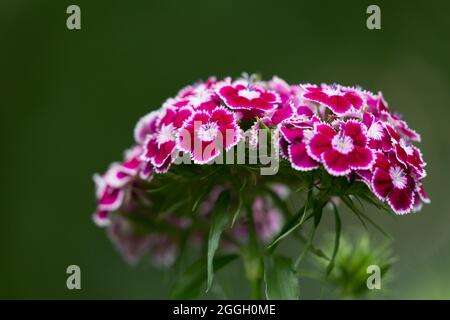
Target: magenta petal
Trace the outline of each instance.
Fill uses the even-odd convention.
[[[143,180],[150,180],[151,176],[153,172],[154,166],[150,163],[152,162],[146,162],[143,166],[143,167],[140,172],[140,178]]]
[[[328,106],[333,112],[339,115],[345,114],[350,109],[352,105],[344,96],[334,95],[335,96],[330,96],[325,102],[324,104]]]
[[[349,174],[351,171],[348,160],[347,155],[342,154],[335,150],[331,149],[326,151],[322,154],[322,158],[325,168],[331,175],[338,176],[343,176]]]
[[[293,168],[297,170],[303,171],[307,171],[315,169],[319,167],[318,163],[307,154],[306,147],[304,143],[297,143],[291,144],[288,148],[288,152],[290,161]]]
[[[351,92],[347,92],[345,95],[345,98],[352,104],[354,108],[358,110],[361,108],[363,101],[361,97],[360,97],[355,93]]]
[[[226,109],[222,107],[218,107],[212,112],[211,117],[211,121],[216,123],[220,126],[226,125],[229,124],[234,124],[235,122],[235,117],[233,113]]]
[[[114,188],[107,186],[104,191],[103,195],[99,201],[99,209],[103,211],[112,211],[116,210],[121,206],[123,199],[124,195],[124,191],[120,189]]]
[[[388,172],[385,171],[378,168],[374,172],[372,180],[372,188],[376,196],[381,199],[385,199],[394,187],[390,176]]]
[[[283,137],[290,143],[298,142],[302,141],[303,137],[303,129],[293,127],[293,128],[284,127],[284,126],[280,128],[280,131]]]
[[[330,139],[330,140],[336,135],[336,131],[328,124],[323,123],[319,123],[315,125],[315,130],[319,133],[321,133],[329,137]]]
[[[111,212],[104,210],[97,210],[93,215],[93,219],[96,225],[100,227],[105,227],[110,225],[109,213]]]
[[[363,170],[370,169],[374,161],[374,157],[373,152],[368,148],[361,147],[357,146],[355,146],[352,152],[351,151],[348,155],[350,167],[353,169],[359,169]]]
[[[281,107],[277,109],[276,110],[273,115],[272,114],[271,120],[274,125],[277,125],[285,120],[289,119],[293,115],[293,111],[291,105],[287,103]]]
[[[199,140],[196,140],[194,144],[194,148],[192,154],[192,158],[196,164],[205,164],[217,156],[220,152],[220,150],[217,145],[215,141],[207,142],[203,142]]]
[[[149,136],[147,139],[147,140],[144,145],[144,150],[142,155],[141,158],[146,161],[149,161],[157,154],[158,150],[158,146],[157,142],[155,138]]]
[[[365,147],[367,143],[367,138],[362,123],[356,121],[350,120],[343,124],[345,134],[350,137],[351,137],[354,145],[362,147]]]
[[[166,142],[161,144],[158,149],[157,148],[156,154],[152,159],[152,163],[155,167],[159,167],[163,165],[166,160],[170,157],[171,157],[171,154],[175,148],[176,144],[174,141],[168,141]]]
[[[313,92],[309,92],[304,94],[303,96],[305,99],[320,103],[324,103],[327,101],[328,97],[325,93],[319,91],[315,91]]]
[[[429,197],[428,196],[425,192],[424,187],[423,189],[423,185],[422,184],[419,188],[419,189],[418,193],[422,201],[426,203],[430,203],[431,202]]]
[[[314,159],[318,161],[321,161],[321,154],[328,150],[331,150],[331,141],[332,139],[330,137],[318,132],[310,139],[307,147],[308,149],[308,154]]]
[[[387,200],[389,204],[396,214],[404,214],[408,213],[412,210],[414,202],[414,195],[413,191],[408,188],[400,189],[394,188],[390,194],[388,195]]]

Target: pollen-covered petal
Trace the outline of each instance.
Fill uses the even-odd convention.
[[[414,193],[411,189],[407,188],[402,189],[394,188],[388,196],[387,201],[395,213],[400,214],[405,214],[409,213],[413,209],[414,201]]]
[[[392,190],[394,188],[391,177],[390,177],[389,173],[379,168],[376,168],[373,174],[372,181],[372,188],[375,195],[380,199],[384,200]]]
[[[349,163],[351,168],[353,169],[357,169],[366,170],[371,168],[375,160],[374,157],[373,152],[371,149],[363,147],[355,146],[353,150],[348,154]]]
[[[324,166],[328,173],[335,176],[343,176],[349,174],[351,171],[347,155],[342,154],[335,150],[331,149],[326,151],[322,154],[322,158]]]
[[[306,147],[304,143],[296,143],[289,145],[288,150],[289,159],[293,168],[297,170],[303,171],[307,171],[319,168],[318,162],[317,162],[309,156],[306,150]]]

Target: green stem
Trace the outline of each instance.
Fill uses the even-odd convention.
[[[252,293],[252,299],[257,300],[262,300],[261,287],[262,282],[261,279],[249,279],[250,283],[251,281]]]

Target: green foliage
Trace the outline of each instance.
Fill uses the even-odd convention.
[[[214,269],[213,268],[213,261],[215,253],[219,245],[220,238],[222,233],[226,226],[229,222],[231,217],[229,212],[230,202],[230,198],[229,191],[225,191],[221,193],[221,194],[214,208],[212,216],[212,221],[209,235],[208,239],[207,258],[207,292],[211,287],[212,285]]]
[[[299,280],[296,272],[293,267],[292,260],[289,258],[277,255],[270,255],[265,261],[265,270],[264,274],[266,298],[274,300],[294,300],[299,299]]]

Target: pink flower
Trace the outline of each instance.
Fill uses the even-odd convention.
[[[276,108],[276,107],[281,101],[280,96],[275,92],[268,90],[257,84],[248,84],[242,80],[233,84],[225,83],[217,87],[216,92],[229,108],[236,110],[247,110],[270,111]]]
[[[93,219],[95,223],[99,226],[106,226],[110,224],[109,215],[110,212],[119,209],[123,202],[125,192],[120,188],[115,188],[108,185],[105,178],[97,174],[93,176],[96,187],[96,191],[97,209],[93,215]]]
[[[155,133],[147,136],[144,146],[144,151],[142,155],[142,159],[150,162],[154,166],[156,171],[161,173],[167,171],[170,165],[175,159],[172,155],[176,147],[176,139],[179,129],[183,124],[192,114],[192,110],[189,108],[174,109],[168,108],[158,123]]]
[[[191,118],[185,122],[181,129],[178,138],[178,144],[180,149],[191,154],[195,164],[204,164],[216,157],[224,149],[228,151],[239,142],[239,128],[236,121],[235,114],[231,112],[223,107],[218,107],[210,113],[205,111],[195,112]]]
[[[392,157],[391,159],[380,153],[378,153],[372,179],[372,188],[376,196],[381,200],[386,200],[394,211],[398,214],[405,214],[410,212],[413,208],[415,201],[415,196],[416,184],[414,178],[410,175],[410,171]]]
[[[287,155],[292,167],[297,170],[304,171],[308,171],[316,169],[319,167],[319,163],[310,156],[309,155],[306,149],[306,145],[305,141],[306,139],[305,135],[312,133],[311,128],[301,128],[289,123],[281,125],[280,130],[281,148]]]
[[[109,213],[123,207],[125,196],[128,190],[128,186],[134,181],[139,178],[145,181],[149,181],[153,173],[153,167],[150,163],[146,163],[139,159],[143,149],[139,146],[135,146],[125,152],[124,161],[121,163],[113,163],[102,177],[98,174],[94,175],[94,180],[96,187],[97,210],[94,214],[93,220],[100,226],[105,226],[109,224]]]
[[[327,171],[332,175],[337,176],[341,176],[349,174],[353,170],[361,170],[370,169],[374,161],[373,151],[367,147],[367,139],[365,126],[356,120],[349,120],[346,122],[341,122],[337,124],[337,131],[331,126],[324,123],[320,123],[315,125],[314,133],[307,146],[308,154],[314,159],[323,163]]]
[[[382,121],[377,119],[374,115],[368,112],[364,112],[362,122],[367,128],[367,136],[369,140],[369,148],[376,150],[381,150],[385,152],[390,151],[393,147],[391,140],[391,136],[386,128],[386,127]]]
[[[356,89],[344,87],[338,85],[334,85],[330,86],[324,84],[320,87],[315,86],[311,85],[304,85],[303,87],[306,91],[303,95],[304,99],[322,104],[326,106],[333,111],[336,115],[343,115],[350,111],[353,107],[354,110],[360,110],[363,103],[363,99],[357,91]]]
[[[136,143],[140,144],[144,143],[147,136],[148,135],[154,134],[156,131],[157,125],[157,121],[158,123],[160,113],[157,111],[153,111],[142,117],[137,123],[134,130],[134,135]]]

